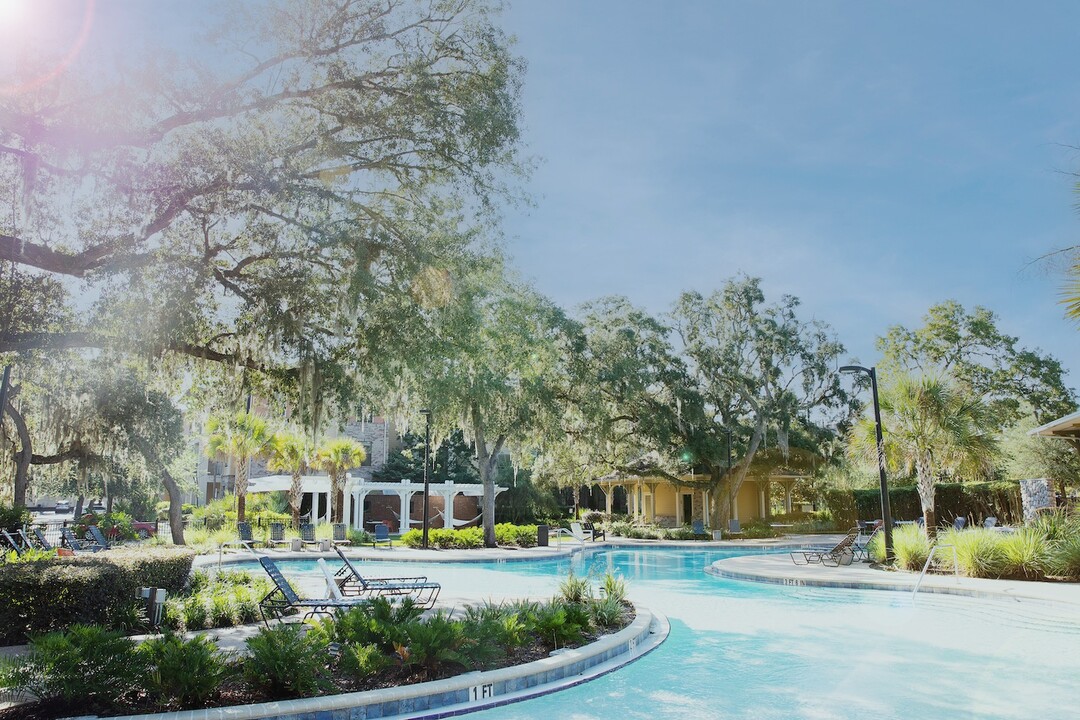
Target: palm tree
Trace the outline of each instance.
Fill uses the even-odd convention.
[[[266,422],[251,413],[239,413],[233,418],[211,417],[207,425],[208,440],[207,455],[228,459],[234,470],[238,522],[245,521],[246,498],[250,465],[251,459],[262,456],[266,452],[272,436]]]
[[[933,538],[935,531],[934,481],[945,472],[972,474],[989,470],[997,453],[997,439],[992,435],[993,421],[987,405],[941,378],[901,376],[882,389],[880,401],[886,462],[895,471],[915,474],[928,537]],[[876,463],[877,455],[875,427],[872,419],[865,418],[856,425],[850,447],[855,457]]]
[[[294,433],[280,432],[274,434],[269,447],[268,466],[271,470],[290,473],[292,481],[288,496],[292,518],[293,528],[298,527],[302,492],[302,474],[308,470],[311,463],[311,445],[304,436]]]
[[[331,520],[335,523],[343,523],[343,497],[344,483],[347,470],[360,465],[366,458],[366,452],[363,445],[350,438],[345,437],[328,440],[316,451],[312,465],[317,468],[328,472],[331,480]]]

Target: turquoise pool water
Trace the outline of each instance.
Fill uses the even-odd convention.
[[[610,569],[628,579],[631,599],[667,614],[671,624],[671,636],[660,648],[617,671],[569,690],[467,716],[479,720],[590,720],[664,718],[830,719],[835,718],[970,718],[1047,719],[1080,717],[1080,616],[1062,608],[1034,602],[923,595],[913,604],[908,593],[799,588],[722,579],[704,573],[704,567],[732,552],[649,548],[645,549],[603,549],[569,559],[528,562],[437,564],[368,564],[380,574],[415,574],[419,569],[443,584],[445,597],[472,596],[479,587],[491,599],[551,595],[566,572],[601,575]],[[286,573],[317,581],[310,563],[283,563]]]

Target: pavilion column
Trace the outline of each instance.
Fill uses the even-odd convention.
[[[454,502],[457,492],[455,491],[444,491],[442,495],[444,500],[443,521],[443,527],[452,529],[455,527],[454,518]]]
[[[612,513],[613,504],[614,486],[610,485],[605,488],[601,486],[602,491],[605,493],[605,506],[606,514],[610,516]]]
[[[354,523],[353,527],[357,530],[363,530],[364,526],[364,501],[369,492],[365,491],[355,491],[351,495],[354,509],[355,507]]]
[[[766,489],[768,485],[767,480],[764,484],[759,484],[759,516],[764,519],[766,516]]]
[[[682,527],[684,520],[682,516],[682,496],[683,494],[680,487],[676,485],[675,487],[675,527]]]
[[[785,512],[789,514],[792,512],[792,493],[793,483],[787,483],[784,485],[785,495],[784,501],[785,503]]]
[[[646,518],[646,522],[655,522],[656,514],[655,510],[656,500],[656,492],[657,484],[654,483],[648,484],[650,500],[651,500],[647,509]]]
[[[400,490],[399,494],[401,502],[400,508],[399,527],[399,533],[407,532],[410,528],[411,522],[411,516],[410,503],[413,492],[409,490]]]
[[[711,518],[712,516],[710,502],[710,492],[707,490],[702,490],[702,510],[703,522],[706,527],[711,527]]]

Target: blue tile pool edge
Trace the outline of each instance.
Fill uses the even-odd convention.
[[[671,629],[665,616],[637,605],[635,620],[625,628],[584,647],[563,651],[530,663],[488,671],[468,673],[437,681],[377,690],[250,705],[112,717],[108,720],[369,720],[373,718],[400,720],[407,718],[433,720],[499,706],[566,689],[611,672],[645,655],[665,641]]]

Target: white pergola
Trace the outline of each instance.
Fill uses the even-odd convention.
[[[1029,435],[1038,436],[1056,437],[1070,439],[1080,439],[1080,411],[1058,419],[1029,431]]]
[[[369,494],[388,495],[398,495],[400,502],[399,520],[401,533],[413,525],[422,525],[422,520],[413,520],[410,516],[411,501],[414,494],[423,494],[424,483],[405,480],[398,482],[373,482],[348,474],[344,487],[345,505],[342,516],[352,519],[353,529],[364,530],[363,508],[365,499]],[[444,498],[444,527],[458,527],[468,523],[476,518],[458,519],[453,517],[454,499],[459,493],[465,496],[483,497],[483,484],[459,484],[448,481],[443,483],[430,483],[430,495]],[[302,477],[304,495],[310,495],[313,513],[319,508],[319,496],[326,495],[326,514],[319,518],[313,518],[313,522],[330,522],[331,485],[329,476],[306,476]],[[293,479],[288,475],[273,475],[250,479],[248,493],[289,491]],[[495,486],[496,496],[508,488]]]

